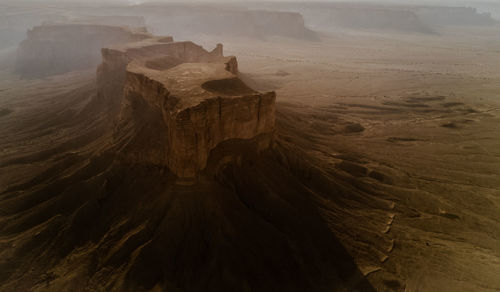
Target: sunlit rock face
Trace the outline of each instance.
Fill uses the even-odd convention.
[[[112,100],[122,99],[121,110],[117,124],[116,143],[127,141],[122,153],[129,161],[167,166],[177,177],[186,178],[195,177],[206,167],[210,152],[223,142],[234,139],[249,140],[259,136],[267,137],[259,140],[258,149],[268,148],[275,126],[275,92],[259,93],[250,88],[238,78],[238,70],[236,57],[223,57],[222,45],[218,45],[214,50],[210,52],[191,42],[174,42],[170,37],[160,37],[102,50],[103,61],[98,71],[98,86],[102,97]]]
[[[48,24],[35,27],[27,32],[27,38],[18,46],[15,71],[25,77],[41,77],[64,73],[75,70],[88,69],[95,67],[100,61],[100,48],[115,44],[127,43],[147,38],[151,36],[143,29],[132,29],[123,27],[104,25],[82,24]]]

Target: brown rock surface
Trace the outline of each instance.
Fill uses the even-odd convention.
[[[100,58],[100,48],[114,44],[126,43],[150,37],[143,28],[135,30],[123,27],[103,25],[85,24],[48,24],[35,27],[27,32],[27,38],[18,46],[16,65],[15,71],[26,77],[41,77],[50,75],[59,74],[75,70],[88,69],[98,65]]]
[[[251,139],[262,134],[271,136],[274,130],[275,120],[275,92],[261,94],[246,86],[237,76],[237,62],[235,57],[224,57],[221,44],[210,52],[191,42],[174,42],[170,37],[159,37],[112,48],[103,49],[103,62],[98,71],[98,84],[102,96],[111,100],[121,100],[124,96],[117,132],[125,131],[124,125],[131,122],[136,124],[145,119],[140,116],[137,104],[146,102],[147,111],[156,112],[157,118],[163,122],[149,146],[142,145],[137,151],[127,147],[126,156],[134,162],[164,165],[179,177],[185,178],[194,177],[206,167],[210,152],[222,142],[233,139]],[[265,139],[260,148],[268,148],[270,139]],[[152,113],[146,115],[151,120]],[[117,137],[124,136],[118,132]]]

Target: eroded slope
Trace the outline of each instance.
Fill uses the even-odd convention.
[[[70,75],[44,80],[46,102],[34,106],[39,100],[39,80],[17,81],[21,85],[1,92],[10,96],[23,96],[23,102],[1,104],[13,111],[0,117],[10,126],[3,130],[2,148],[10,151],[1,156],[0,231],[0,290],[145,291],[155,290],[196,291],[246,290],[251,291],[320,291],[340,289],[370,291],[371,287],[321,217],[313,198],[316,194],[279,159],[279,145],[268,138],[264,148],[258,124],[272,115],[263,111],[265,94],[258,94],[235,76],[236,60],[223,58],[219,47],[212,53],[200,50],[193,43],[172,43],[171,39],[161,38],[146,50],[148,56],[134,59],[138,64],[127,62],[128,55],[142,50],[104,50],[106,60],[100,68],[96,90],[88,74],[79,84]],[[185,121],[200,119],[202,126],[197,128],[180,123],[178,132],[191,137],[199,131],[210,131],[212,122],[223,122],[219,129],[220,141],[209,152],[205,167],[189,185],[180,184],[170,165],[128,159],[126,153],[151,153],[151,149],[168,149],[170,125],[164,120]],[[216,56],[215,61],[176,64],[178,60],[170,58],[154,59],[148,54],[171,43],[173,51],[188,57]],[[181,95],[183,87],[159,77],[182,76],[183,71],[203,77],[186,88],[201,92],[199,100],[189,94]],[[168,102],[161,107],[155,102],[172,96],[177,99],[171,108]],[[213,102],[216,119],[212,121],[208,110],[198,110]],[[208,78],[195,72],[204,69],[221,73]],[[257,111],[243,116],[231,114],[253,108]],[[274,94],[268,94],[268,106],[274,106]],[[49,117],[58,117],[48,120],[50,126],[42,123]],[[67,107],[73,110],[64,116]],[[40,132],[40,125],[44,125],[45,132]],[[60,94],[51,95],[52,89]]]

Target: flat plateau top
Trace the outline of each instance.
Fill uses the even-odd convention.
[[[222,62],[206,63],[182,63],[163,70],[152,69],[147,66],[148,60],[135,60],[128,65],[127,70],[129,72],[143,75],[162,84],[171,94],[179,99],[178,108],[185,108],[195,106],[204,100],[221,96],[225,98],[236,98],[248,95],[257,94],[257,92],[247,86],[235,75],[225,69],[226,64]]]
[[[136,41],[123,44],[117,44],[107,47],[107,49],[109,49],[117,51],[126,52],[131,49],[146,49],[149,47],[157,45],[161,45],[170,44],[174,43],[172,38],[168,36],[152,37],[152,36],[148,34],[143,34],[148,37],[141,40]]]

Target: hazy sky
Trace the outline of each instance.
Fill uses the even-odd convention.
[[[259,1],[287,2],[372,2],[385,3],[389,2],[396,3],[430,3],[438,5],[444,2],[449,3],[455,3],[459,4],[466,3],[481,3],[500,4],[500,0],[353,0],[355,1],[349,0],[249,0],[254,2]],[[130,2],[175,2],[179,3],[186,2],[235,2],[233,3],[242,2],[250,2],[247,0],[99,0],[89,1],[92,2],[121,2],[125,3]],[[63,2],[86,2],[88,1],[82,0],[57,0]],[[47,0],[23,0],[26,1],[33,1],[42,2]]]
[[[265,2],[306,2],[359,2],[382,3],[414,4],[420,4],[433,5],[440,6],[438,5],[453,6],[465,6],[469,5],[480,6],[493,6],[500,5],[500,0],[108,0],[110,1],[127,2],[131,4],[143,3],[148,2],[220,2],[233,3],[256,2],[260,1]]]
[[[382,2],[380,3],[387,2],[400,2],[404,3],[409,2],[426,2],[438,4],[443,2],[443,0],[358,0],[354,1],[346,0],[252,0],[255,1],[260,1],[283,2]],[[444,0],[444,2],[455,2],[459,3],[466,2],[482,2],[499,3],[500,5],[500,0]],[[248,2],[248,0],[189,0],[192,2]],[[186,0],[181,1],[179,0],[143,0],[140,2],[185,2]],[[126,2],[131,0],[109,0],[112,1],[117,1]]]
[[[496,3],[500,4],[500,0],[354,0],[356,1],[348,0],[249,0],[252,1],[261,1],[284,2],[375,2],[384,3],[388,2],[403,3],[421,3],[423,2],[428,3],[432,3],[438,5],[443,2],[452,3],[466,3],[470,2],[481,3]],[[186,2],[186,1],[176,0],[109,0],[111,1],[132,2],[130,1],[151,2]],[[190,2],[248,2],[248,0],[186,0]]]
[[[109,2],[120,3],[137,4],[151,2],[183,3],[187,2],[191,3],[196,2],[206,3],[215,2],[234,3],[257,2],[301,2],[307,3],[308,2],[365,2],[374,3],[413,4],[420,4],[442,6],[459,6],[494,7],[500,7],[500,0],[53,0],[56,1],[61,2],[104,3]],[[51,0],[20,0],[20,2],[48,2]],[[7,0],[0,0],[0,3],[5,1]]]

